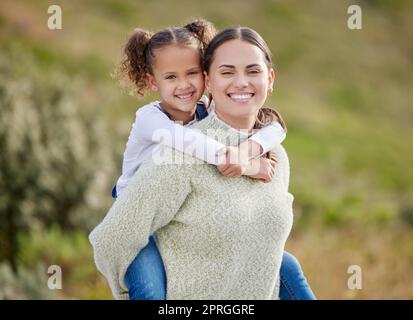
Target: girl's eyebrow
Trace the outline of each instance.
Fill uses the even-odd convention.
[[[169,71],[165,72],[162,74],[163,76],[168,75],[174,75],[177,73],[174,71]],[[201,69],[199,68],[201,67],[195,66],[193,67],[192,67],[186,70],[186,72],[197,70]]]
[[[201,68],[197,66],[193,67],[190,68],[186,70],[188,71],[186,72],[191,71],[200,70]]]

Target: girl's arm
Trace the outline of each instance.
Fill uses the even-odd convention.
[[[278,121],[275,121],[269,125],[264,127],[259,130],[246,141],[239,145],[239,150],[241,154],[248,155],[249,159],[251,159],[259,157],[273,149],[276,145],[282,143],[286,136],[286,132]],[[208,97],[204,96],[200,99],[207,107],[209,113],[215,111],[215,104],[213,100],[210,103]],[[225,153],[225,150],[220,149],[219,154]]]
[[[182,152],[190,155],[214,165],[221,165],[226,162],[226,155],[217,151],[227,150],[225,145],[209,137],[198,131],[174,122],[154,104],[150,104],[139,109],[136,114],[136,120],[132,127],[124,155],[122,167],[122,175],[118,180],[116,188],[118,195],[127,184],[136,171],[143,157],[143,152],[147,158],[152,154],[147,151],[149,146],[155,144],[162,144]],[[241,144],[239,151],[242,156],[242,161],[246,162],[265,153],[285,138],[285,133],[281,126],[277,122],[261,129],[246,142]],[[266,179],[269,168],[255,165],[261,161],[257,159],[245,166],[244,174],[259,179]],[[240,165],[231,165],[232,171],[240,171]],[[255,171],[257,167],[260,171]]]
[[[228,177],[235,178],[244,175],[266,182],[270,182],[275,170],[275,162],[261,156],[273,149],[276,145],[281,143],[286,138],[286,132],[279,122],[275,122],[261,129],[247,140],[242,143],[237,147],[227,147],[219,151],[219,155],[226,155],[226,160],[224,164],[218,166],[218,170],[224,175]]]
[[[162,144],[215,165],[223,162],[224,158],[216,155],[217,151],[225,147],[223,144],[213,139],[198,131],[184,126],[169,119],[165,113],[153,106],[152,107],[138,110],[137,115],[137,124],[136,126],[144,139],[153,143],[157,143]]]
[[[147,244],[150,235],[173,220],[179,209],[191,191],[190,180],[186,171],[187,166],[161,163],[157,165],[149,161],[142,164],[140,168],[132,178],[128,186],[119,196],[104,219],[90,234],[89,238],[94,250],[94,257],[98,270],[104,275],[108,282],[115,298],[120,299],[128,298],[124,279],[127,268],[136,256]]]
[[[240,148],[245,148],[251,151],[251,159],[254,158],[259,157],[273,149],[277,145],[282,143],[286,137],[286,133],[284,129],[278,121],[270,124],[271,125],[266,126],[261,129],[255,134],[250,137],[247,141],[245,147],[240,144]]]
[[[167,115],[163,112],[154,104],[150,104],[140,108],[136,113],[136,118],[129,136],[124,153],[122,167],[122,174],[118,180],[116,186],[117,195],[125,188],[129,181],[137,170],[141,162],[152,155],[150,151],[150,146],[156,144],[163,144],[207,162],[211,164],[217,165],[225,161],[225,156],[217,156],[216,152],[226,146],[216,141],[197,131],[181,125],[170,120]]]
[[[215,165],[222,164],[225,158],[222,157],[218,151],[226,146],[198,131],[174,122],[167,117],[168,116],[155,106],[141,108],[137,113],[136,127],[144,139],[153,143],[160,143]],[[240,153],[248,155],[249,159],[256,158],[268,152],[285,139],[286,135],[285,131],[277,121],[260,130],[239,146]]]

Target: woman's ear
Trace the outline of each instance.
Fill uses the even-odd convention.
[[[272,67],[269,71],[269,77],[268,90],[271,94],[273,90],[273,88],[275,77],[275,71]]]
[[[146,75],[146,81],[149,89],[153,91],[158,91],[159,89],[155,79],[154,76],[148,73]]]
[[[210,92],[210,82],[209,77],[206,71],[203,72],[204,76],[205,89],[209,92]]]

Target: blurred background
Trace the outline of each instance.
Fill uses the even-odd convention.
[[[413,1],[327,1],[219,0],[199,1],[117,1],[113,0],[29,1],[2,0],[0,17],[0,299],[112,299],[104,279],[95,268],[92,249],[87,238],[88,233],[103,217],[112,204],[110,190],[121,171],[122,154],[136,110],[154,97],[139,101],[120,88],[111,75],[120,58],[121,48],[135,26],[155,31],[168,26],[180,26],[195,17],[209,19],[219,30],[238,24],[254,28],[264,37],[273,53],[277,74],[274,92],[267,103],[283,115],[289,130],[284,145],[289,155],[291,166],[290,190],[294,197],[294,226],[286,248],[299,259],[316,296],[322,299],[413,299],[413,107]],[[362,10],[362,30],[350,30],[347,26],[348,6],[359,4]],[[62,30],[48,30],[48,8],[53,3],[62,8]],[[59,265],[62,270],[62,290],[50,290],[47,285],[49,265]],[[356,264],[362,269],[362,290],[348,289],[348,267]]]

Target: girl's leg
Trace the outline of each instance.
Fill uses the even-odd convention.
[[[129,296],[130,300],[166,300],[166,277],[163,262],[153,237],[151,235],[148,245],[140,251],[137,256],[129,266],[125,275],[125,283],[129,291]]]
[[[315,300],[316,298],[309,285],[306,279],[299,263],[297,259],[291,254],[285,251],[284,250],[280,272],[280,293],[279,291],[280,300]]]

